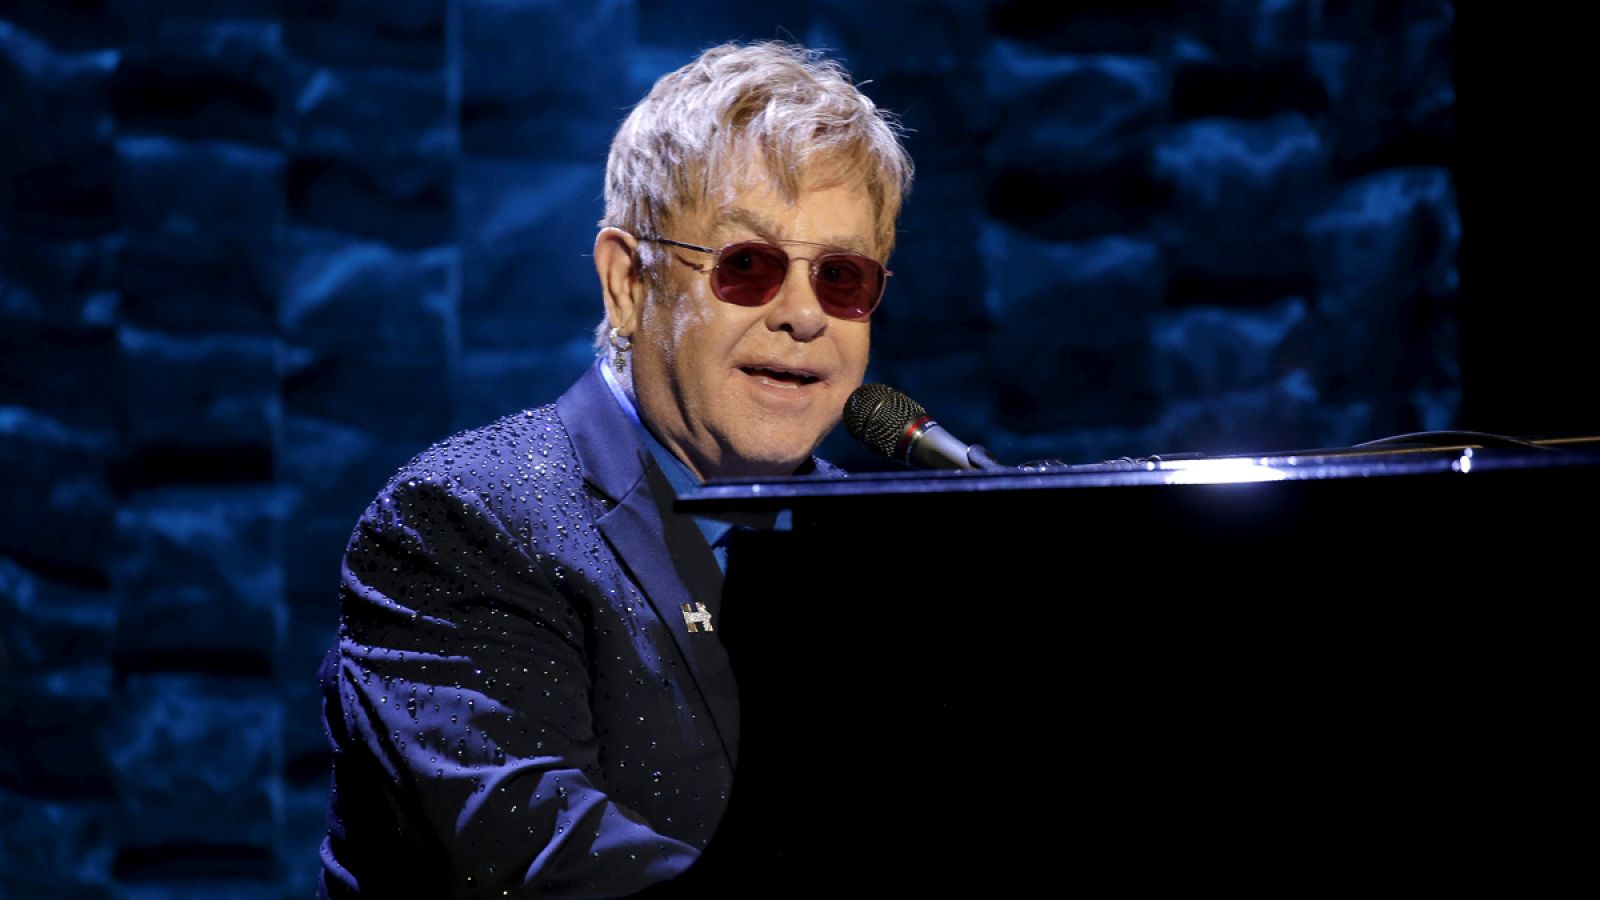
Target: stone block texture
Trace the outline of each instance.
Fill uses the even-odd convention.
[[[1498,426],[1469,416],[1472,360],[1464,355],[1462,158],[1456,129],[1457,11],[1449,1],[1326,3],[1303,0],[1125,3],[798,0],[787,4],[589,0],[18,0],[0,4],[0,516],[0,897],[309,896],[329,771],[314,678],[333,631],[339,558],[356,516],[394,468],[447,433],[550,400],[588,364],[601,305],[591,260],[607,145],[617,124],[658,75],[723,39],[790,39],[833,51],[902,124],[919,172],[904,215],[868,378],[907,390],[953,431],[1011,463],[1339,446],[1422,429]],[[889,468],[838,433],[822,449],[849,469]]]

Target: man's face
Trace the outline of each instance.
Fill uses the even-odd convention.
[[[802,463],[838,421],[847,398],[861,383],[868,360],[870,322],[828,317],[811,288],[809,260],[819,248],[782,244],[791,257],[787,278],[771,301],[760,307],[741,307],[718,300],[711,288],[712,255],[660,244],[663,274],[644,303],[633,339],[634,387],[641,415],[658,437],[703,478],[789,474]],[[829,245],[875,257],[873,209],[865,191],[856,185],[804,190],[792,206],[764,184],[744,189],[728,205],[679,219],[666,238],[715,248],[741,240],[797,240]]]

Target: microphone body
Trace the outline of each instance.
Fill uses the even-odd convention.
[[[982,446],[965,444],[937,423],[920,404],[893,388],[879,384],[865,384],[852,393],[845,406],[843,419],[849,433],[869,449],[909,467],[923,469],[1005,469]]]
[[[985,468],[975,453],[987,458],[987,452],[982,447],[963,443],[929,416],[924,416],[908,425],[897,445],[895,458],[914,468],[925,469],[972,469]]]

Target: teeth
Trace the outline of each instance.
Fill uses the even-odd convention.
[[[760,377],[765,383],[791,387],[813,383],[819,380],[816,376],[757,367],[747,367],[744,371],[753,376]]]

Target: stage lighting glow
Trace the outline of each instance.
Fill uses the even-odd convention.
[[[1160,468],[1166,472],[1165,482],[1171,484],[1216,484],[1278,481],[1288,477],[1284,471],[1250,458],[1222,458],[1218,459],[1176,460],[1161,463]]]

